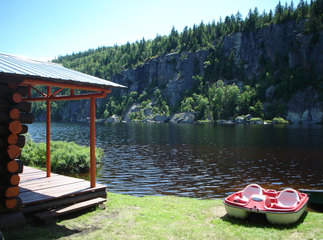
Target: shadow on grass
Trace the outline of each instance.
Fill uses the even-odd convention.
[[[19,229],[15,229],[4,231],[3,230],[3,234],[6,240],[14,239],[15,240],[20,239],[29,240],[42,239],[40,240],[54,239],[58,239],[63,237],[67,237],[72,235],[82,233],[86,234],[87,232],[94,231],[93,227],[82,229],[71,229],[63,225],[58,224],[62,221],[73,219],[92,211],[96,209],[94,208],[84,209],[79,211],[54,218],[49,219],[40,221],[30,215],[26,216],[26,225]]]
[[[65,227],[65,226],[58,225],[57,223],[53,223],[48,225],[40,224],[42,225],[36,224],[28,224],[23,227],[20,229],[14,229],[6,231],[3,232],[4,238],[7,240],[13,239],[14,240],[21,239],[28,240],[45,239],[43,240],[50,239],[58,239],[60,238],[69,236],[81,232],[78,230],[70,229]]]
[[[321,204],[309,203],[307,206],[307,210],[314,212],[316,212],[323,213],[323,205]]]
[[[285,225],[279,224],[271,224],[271,223],[267,221],[265,214],[253,213],[251,213],[249,217],[245,219],[244,220],[232,217],[227,214],[220,218],[224,221],[228,222],[234,225],[238,225],[247,227],[268,228],[274,228],[279,230],[283,230],[296,228],[299,224],[303,223],[308,213],[305,211],[298,221],[296,223]]]

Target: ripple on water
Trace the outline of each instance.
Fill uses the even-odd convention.
[[[323,188],[322,174],[323,170],[323,150],[320,144],[323,142],[323,126],[288,126],[284,129],[273,126],[215,126],[211,125],[125,124],[115,124],[103,125],[97,124],[96,139],[96,145],[104,149],[105,156],[102,160],[102,167],[98,172],[97,180],[107,186],[108,191],[139,196],[152,195],[174,195],[186,197],[205,198],[221,198],[242,188],[249,183],[256,182],[267,188],[280,189],[285,187],[304,188]],[[79,144],[89,145],[89,128],[87,124],[65,124],[52,123],[52,140],[60,140],[73,141]],[[45,123],[35,123],[29,126],[29,132],[36,142],[45,142]]]

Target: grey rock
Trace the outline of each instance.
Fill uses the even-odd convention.
[[[251,121],[249,120],[253,117],[252,116],[251,114],[247,114],[245,117],[246,120],[249,121]]]
[[[195,117],[195,113],[191,112],[184,112],[182,113],[178,113],[173,116],[170,120],[170,123],[194,123]]]
[[[157,115],[154,117],[154,121],[157,122],[165,122],[169,121],[169,117],[168,117],[165,115]]]
[[[119,120],[121,120],[119,116],[115,115],[113,115],[107,119],[106,120],[107,123],[116,123],[121,121]]]
[[[131,113],[135,113],[139,111],[140,111],[140,104],[135,104],[131,106],[130,107],[125,113],[123,117],[123,121],[130,122],[131,122],[131,121],[130,117]]]
[[[265,123],[261,120],[253,120],[255,121],[250,121],[250,124],[263,124]]]
[[[150,107],[148,107],[143,110],[145,116],[147,117],[153,114],[152,108]]]
[[[239,116],[235,119],[235,123],[240,124],[244,124],[246,121],[244,117],[240,116]]]
[[[153,118],[149,117],[150,118],[146,118],[140,122],[147,123],[154,123],[155,122]]]
[[[217,124],[222,124],[220,125],[226,124],[227,121],[222,119],[216,121]]]

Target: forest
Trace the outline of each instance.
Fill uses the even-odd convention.
[[[142,103],[144,108],[150,101],[155,113],[169,114],[181,111],[193,111],[197,113],[197,119],[202,120],[208,118],[213,120],[234,117],[245,114],[252,113],[254,117],[267,118],[272,118],[276,116],[284,116],[286,109],[286,103],[294,93],[308,86],[313,86],[323,92],[322,79],[313,76],[312,72],[301,68],[290,69],[281,67],[285,64],[286,59],[278,59],[274,62],[263,59],[259,59],[263,66],[263,70],[255,75],[252,79],[245,77],[243,73],[242,64],[235,64],[233,53],[227,54],[222,51],[221,42],[224,37],[235,32],[253,31],[270,25],[281,24],[291,21],[305,21],[304,34],[314,33],[312,40],[314,44],[318,39],[317,32],[323,29],[323,0],[314,0],[309,3],[301,0],[296,7],[292,2],[283,6],[280,1],[273,11],[259,13],[257,8],[250,10],[244,20],[240,12],[211,23],[201,23],[192,27],[185,27],[180,33],[173,27],[168,37],[157,35],[153,40],[143,40],[119,46],[103,47],[60,57],[52,61],[62,64],[66,67],[105,79],[110,80],[113,75],[119,74],[128,69],[133,69],[154,58],[169,53],[178,53],[195,52],[203,50],[209,50],[207,60],[203,63],[204,69],[204,74],[200,74],[198,70],[194,76],[195,85],[191,91],[187,91],[180,102],[174,107],[168,106],[167,100],[154,85],[141,93],[129,92],[125,95],[111,96],[107,104],[97,110],[97,117],[108,117],[114,114],[122,115],[133,102]],[[276,89],[274,98],[278,100],[273,104],[267,105],[264,112],[263,103],[265,99],[265,91],[270,85],[275,85]],[[221,80],[234,78],[243,81],[244,85],[241,89],[233,84],[227,85]],[[34,106],[33,111],[37,114],[44,106],[40,104]],[[278,79],[274,73],[277,68],[281,68],[282,76]],[[132,118],[142,118],[139,113]],[[53,108],[58,110],[62,103]]]

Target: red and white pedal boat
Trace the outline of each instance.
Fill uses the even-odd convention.
[[[247,218],[251,212],[266,214],[266,217],[268,221],[274,224],[288,224],[297,222],[302,215],[306,208],[309,197],[304,193],[300,193],[294,189],[288,188],[281,191],[277,191],[269,189],[265,189],[256,184],[250,184],[242,190],[232,194],[223,200],[223,202],[227,213],[231,216],[243,219]]]

